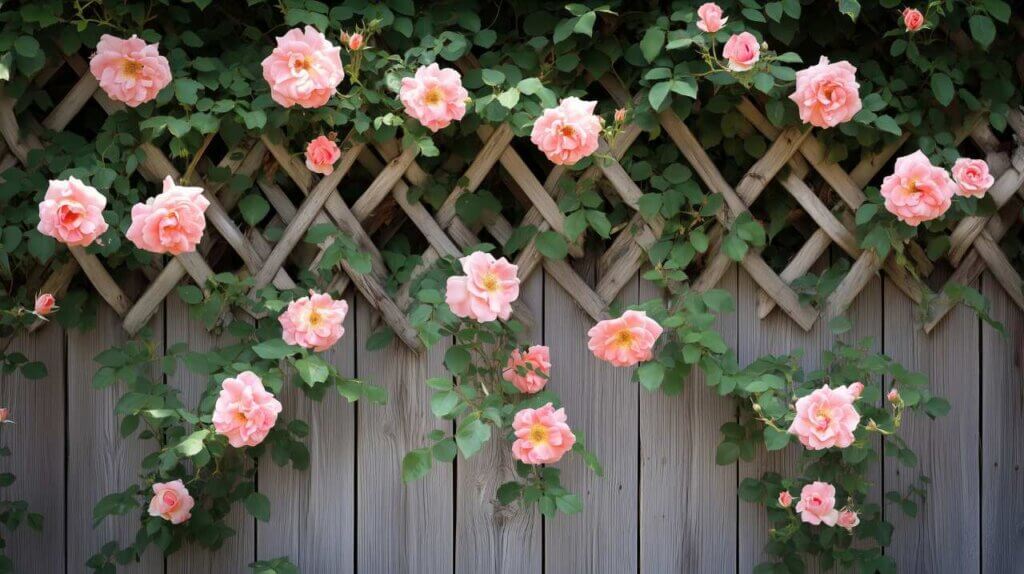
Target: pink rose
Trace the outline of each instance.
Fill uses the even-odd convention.
[[[165,519],[175,525],[183,523],[191,517],[190,511],[194,506],[194,500],[181,480],[180,479],[165,483],[156,483],[152,486],[154,494],[149,505],[149,515]]]
[[[745,71],[750,70],[759,59],[760,45],[754,36],[748,32],[744,32],[731,36],[723,47],[722,56],[729,61],[729,69],[735,71]]]
[[[333,171],[333,167],[341,155],[341,150],[333,140],[322,135],[309,142],[305,151],[307,168],[316,173],[324,175],[330,175]]]
[[[51,313],[55,309],[56,299],[52,294],[46,293],[42,293],[36,299],[34,305],[34,312],[38,317],[43,317]]]
[[[562,100],[556,108],[546,109],[540,118],[534,124],[531,134],[531,140],[553,163],[561,165],[572,165],[595,152],[599,144],[599,138],[602,127],[600,119],[594,112],[597,102],[580,100],[574,96]]]
[[[326,350],[338,341],[346,333],[343,324],[349,307],[346,300],[335,300],[328,294],[318,294],[310,290],[310,296],[291,301],[286,310],[279,317],[284,341],[289,344],[294,344],[319,352]]]
[[[822,55],[818,64],[797,72],[795,91],[789,98],[797,104],[801,120],[805,123],[824,128],[833,127],[850,120],[863,108],[859,93],[859,84],[855,78],[856,67],[846,61],[831,63]]]
[[[804,486],[801,492],[800,499],[796,507],[796,511],[801,514],[802,521],[813,525],[824,523],[829,526],[835,526],[839,517],[839,513],[835,508],[835,487],[825,482],[816,481]]]
[[[887,395],[887,399],[890,403],[895,404],[899,403],[901,400],[901,396],[896,388],[892,388]]]
[[[622,123],[625,121],[627,112],[625,108],[617,108],[614,113],[614,121],[617,123]]]
[[[524,408],[515,415],[513,425],[516,439],[512,446],[512,451],[515,458],[524,463],[533,465],[540,464],[551,464],[560,460],[565,453],[572,449],[576,439],[567,423],[564,408],[554,409],[550,402],[537,409]]]
[[[540,391],[547,383],[551,368],[549,347],[540,345],[534,345],[529,348],[525,354],[518,349],[513,350],[508,360],[507,365],[503,373],[503,378],[511,383],[521,392],[531,394]]]
[[[619,318],[603,320],[588,331],[589,340],[588,347],[597,358],[608,362],[617,367],[626,367],[652,359],[654,346],[663,329],[657,322],[649,318],[644,311],[627,310]]]
[[[167,176],[163,181],[163,191],[155,197],[148,199],[146,203],[138,203],[133,206],[131,214],[132,222],[125,236],[140,249],[155,253],[169,253],[173,255],[194,251],[201,240],[206,226],[205,211],[211,203],[203,194],[203,188],[175,185],[171,177]]]
[[[912,226],[916,226],[920,223],[941,217],[949,208],[957,187],[943,168],[932,165],[926,155],[918,149],[915,153],[896,159],[894,173],[884,178],[880,191],[885,200],[885,208],[899,219]]]
[[[264,440],[276,421],[278,415],[282,409],[281,403],[270,393],[264,389],[261,379],[251,371],[245,371],[232,378],[225,379],[216,402],[212,419],[216,432],[227,437],[230,445],[236,448],[247,446],[256,446]]]
[[[67,180],[50,180],[44,200],[39,206],[39,215],[40,221],[37,227],[39,232],[71,246],[87,246],[108,229],[102,213],[107,199],[95,189],[72,176]]]
[[[486,322],[498,319],[507,320],[511,313],[511,303],[518,298],[520,281],[517,275],[518,269],[503,257],[496,260],[490,254],[478,251],[460,259],[463,271],[466,275],[448,277],[446,288],[446,302],[456,316],[473,319],[478,322]]]
[[[858,514],[854,511],[848,508],[845,508],[840,511],[837,521],[837,525],[851,532],[860,522]]]
[[[994,177],[990,174],[988,165],[984,160],[978,159],[958,158],[952,169],[952,177],[959,187],[957,194],[967,197],[983,197],[986,192],[994,183]]]
[[[697,13],[699,20],[696,25],[701,30],[707,33],[715,33],[721,29],[727,22],[729,18],[722,18],[723,11],[717,4],[710,2],[702,4],[698,9]]]
[[[8,419],[9,415],[9,408],[5,407],[0,408],[0,424],[5,423],[10,423],[14,422]]]
[[[825,385],[796,401],[796,416],[787,432],[796,435],[804,446],[812,450],[820,450],[833,447],[846,448],[854,442],[853,432],[856,428],[861,418],[853,406],[854,396],[846,386],[831,388]]]
[[[304,30],[296,28],[277,38],[277,46],[262,63],[264,77],[271,89],[271,98],[285,108],[297,104],[305,108],[317,108],[326,104],[344,78],[344,71],[340,57],[340,48],[333,45],[316,28],[307,25]]]
[[[918,9],[906,8],[902,14],[904,24],[908,32],[913,32],[922,28],[924,24],[924,16]]]
[[[361,49],[364,43],[364,38],[363,34],[359,33],[355,33],[350,36],[347,41],[348,46],[349,50],[354,51]]]
[[[788,508],[792,504],[793,498],[791,494],[785,490],[779,493],[778,498],[778,503],[780,507],[784,508]]]
[[[134,34],[127,40],[106,34],[102,35],[90,62],[90,71],[106,94],[113,100],[121,102],[130,107],[135,107],[156,98],[159,91],[168,85],[172,79],[168,60],[159,54],[158,43],[148,44]]]
[[[434,133],[446,127],[453,121],[462,120],[466,110],[466,101],[469,96],[461,81],[461,75],[454,69],[441,69],[435,62],[428,66],[420,67],[412,78],[403,78],[399,96],[406,113]]]
[[[850,384],[848,388],[854,399],[859,399],[864,389],[864,384],[858,381]]]

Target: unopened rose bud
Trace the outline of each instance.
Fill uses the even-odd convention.
[[[55,308],[56,298],[51,294],[47,293],[43,293],[36,298],[34,306],[34,312],[38,317],[43,317],[51,313]]]
[[[854,397],[856,399],[860,397],[864,389],[864,386],[860,381],[852,383],[849,387],[850,391]]]
[[[784,508],[788,508],[792,504],[793,498],[791,494],[785,490],[780,492],[778,496],[778,503],[780,507]]]
[[[350,37],[350,35],[346,32],[342,31],[339,38],[341,43],[345,45],[347,45],[349,41]]]
[[[8,408],[4,407],[0,409],[0,423],[3,423],[12,422],[8,420],[9,410]]]
[[[923,14],[917,9],[906,8],[902,14],[903,20],[905,27],[908,32],[914,32],[922,28],[925,22]]]
[[[876,423],[872,418],[865,426],[865,428],[870,431],[874,431],[878,430],[878,428]]]
[[[364,42],[364,38],[362,34],[356,33],[357,34],[352,34],[348,41],[348,46],[351,51],[355,51],[360,50],[363,46]]]
[[[897,404],[901,400],[901,396],[896,388],[892,388],[887,395],[889,402],[893,404]]]
[[[626,111],[624,108],[620,108],[615,111],[614,116],[615,121],[620,123],[625,121],[626,117]]]
[[[754,403],[752,408],[755,412],[760,414],[762,412],[762,408],[759,403]]]

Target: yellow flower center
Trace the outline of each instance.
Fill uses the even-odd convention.
[[[293,60],[292,64],[294,72],[298,72],[304,70],[308,71],[311,67],[310,63],[308,59],[304,57],[300,57]]]
[[[530,442],[536,445],[539,444],[545,444],[548,440],[548,431],[546,427],[540,423],[536,423],[530,428],[529,437]]]
[[[323,319],[321,315],[316,311],[311,311],[308,318],[309,325],[314,328],[318,326],[322,323]]]
[[[819,426],[823,427],[827,427],[831,420],[831,408],[826,405],[821,405],[816,409],[815,413],[815,417],[818,421]]]
[[[499,290],[500,284],[498,278],[492,273],[488,273],[482,277],[481,283],[484,289],[490,292],[494,292]]]
[[[247,422],[247,418],[245,414],[244,413],[239,411],[235,413],[234,417],[237,423],[241,424],[245,424]]]
[[[444,99],[442,91],[438,88],[435,87],[428,90],[424,96],[424,100],[426,104],[431,105],[435,105],[441,103]]]
[[[126,59],[122,61],[122,72],[126,77],[135,78],[143,71],[143,64],[133,60]]]
[[[632,332],[628,329],[622,329],[615,335],[614,340],[614,345],[621,347],[630,347],[634,340],[634,336]]]
[[[574,127],[566,125],[560,129],[561,134],[565,137],[572,137],[575,135],[576,131]]]

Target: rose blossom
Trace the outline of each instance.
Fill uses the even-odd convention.
[[[149,515],[165,519],[175,525],[183,523],[191,517],[190,511],[194,505],[194,500],[181,480],[179,479],[166,483],[155,483],[152,488],[154,493],[149,505]]]
[[[855,80],[856,67],[846,61],[832,63],[823,55],[818,64],[797,72],[795,90],[789,98],[797,104],[801,120],[805,123],[824,128],[833,127],[850,120],[863,108],[859,93],[859,83]]]
[[[920,223],[941,217],[949,208],[957,187],[943,168],[934,166],[923,152],[919,150],[896,160],[894,173],[884,178],[880,191],[885,200],[885,208],[899,219],[912,226],[916,226]]]
[[[559,165],[572,165],[595,152],[599,145],[598,141],[602,127],[600,119],[594,112],[597,102],[581,100],[575,97],[569,97],[562,100],[557,107],[546,109],[540,118],[536,120],[531,133],[531,140],[547,157],[552,162]]]
[[[143,203],[134,204],[131,212],[132,222],[125,236],[139,248],[154,253],[169,253],[173,255],[194,251],[202,238],[206,223],[204,214],[211,202],[203,196],[203,188],[175,185],[171,177],[167,176],[163,181],[163,192]]]
[[[786,490],[779,492],[778,499],[778,503],[780,507],[784,508],[788,508],[792,504],[793,498],[791,494]]]
[[[104,34],[96,46],[96,52],[90,60],[90,71],[106,94],[113,100],[123,103],[132,108],[156,98],[159,91],[171,82],[172,77],[168,61],[164,56],[160,55],[158,43],[148,44],[134,34],[127,40]]]
[[[251,371],[245,371],[232,378],[225,379],[218,397],[212,419],[216,432],[227,437],[230,445],[236,448],[247,446],[256,446],[265,439],[282,409],[281,403],[270,393],[264,389],[261,379]]]
[[[296,28],[277,38],[277,46],[267,58],[262,61],[263,75],[271,89],[271,96],[274,101],[286,108],[297,104],[305,108],[317,108],[326,104],[344,78],[344,71],[340,56],[340,48],[333,45],[315,27],[307,26],[302,30]]]
[[[513,425],[516,439],[512,446],[512,451],[515,458],[524,463],[533,465],[554,463],[561,459],[563,455],[571,449],[575,443],[576,438],[567,424],[564,408],[554,409],[550,402],[537,409],[526,408],[515,414]]]
[[[36,299],[34,305],[34,313],[41,318],[51,313],[55,309],[56,299],[51,293],[42,293]]]
[[[900,394],[896,388],[892,388],[887,395],[887,400],[891,403],[895,404],[900,402],[901,398]]]
[[[354,51],[361,49],[364,43],[364,38],[363,34],[359,33],[355,33],[350,36],[347,41],[348,46],[349,50]]]
[[[796,435],[804,446],[812,450],[820,450],[833,447],[846,448],[854,442],[853,432],[856,428],[861,418],[853,406],[854,396],[846,386],[831,388],[827,384],[796,401],[796,416],[787,432]]]
[[[478,322],[486,322],[498,319],[507,320],[512,312],[511,303],[518,298],[520,281],[517,275],[518,269],[516,265],[510,263],[503,257],[497,260],[488,253],[478,251],[459,259],[465,275],[448,277],[446,287],[446,302],[454,314],[459,317],[472,319]]]
[[[849,385],[848,389],[854,398],[855,399],[859,399],[865,387],[861,382],[857,381]]]
[[[107,230],[108,226],[103,217],[102,212],[106,205],[106,198],[95,189],[72,176],[67,180],[50,180],[44,200],[39,206],[39,215],[40,221],[37,227],[39,232],[71,246],[87,246]]]
[[[618,367],[627,367],[653,358],[653,348],[663,329],[657,322],[649,318],[644,311],[627,310],[619,318],[603,320],[588,331],[589,340],[588,347],[596,357]]]
[[[433,132],[445,128],[453,121],[461,120],[466,112],[466,101],[469,96],[461,81],[461,75],[456,70],[447,68],[442,69],[435,62],[427,66],[418,68],[413,77],[402,79],[399,97],[407,114],[418,121],[425,127]]]
[[[703,4],[698,8],[697,13],[699,20],[696,25],[701,30],[707,33],[716,33],[727,23],[728,19],[722,17],[723,11],[716,3],[709,2]]]
[[[530,394],[538,392],[546,385],[551,368],[549,347],[540,345],[533,345],[524,353],[517,349],[513,350],[508,360],[507,365],[503,373],[503,378],[511,383],[521,392]],[[520,369],[526,371],[521,374]]]
[[[905,8],[902,14],[904,24],[908,32],[913,32],[921,29],[924,24],[924,15],[917,9]]]
[[[617,108],[614,113],[614,122],[621,123],[625,121],[627,112],[625,108]]]
[[[994,177],[990,174],[988,163],[980,159],[958,158],[952,169],[952,177],[958,186],[957,194],[966,197],[983,197],[986,192],[994,183]]]
[[[756,38],[750,32],[744,32],[731,36],[723,47],[722,56],[729,61],[729,69],[735,71],[745,71],[750,70],[759,59],[760,46]]]
[[[839,513],[835,508],[835,487],[825,482],[816,481],[804,486],[801,492],[800,499],[796,506],[796,511],[801,514],[802,521],[813,525],[824,523],[829,526],[835,526],[839,517]]]
[[[13,423],[13,421],[9,420],[9,408],[5,407],[0,408],[0,424],[7,423]]]
[[[310,289],[310,296],[297,299],[289,303],[288,307],[279,317],[284,341],[289,344],[295,344],[319,352],[326,350],[339,340],[346,333],[343,324],[349,307],[346,300],[335,300],[328,294],[318,294]]]
[[[325,136],[321,135],[309,142],[305,151],[307,168],[312,171],[324,175],[330,175],[334,169],[334,165],[341,156],[341,151],[337,144],[331,139]]]
[[[848,508],[845,508],[840,511],[837,521],[837,525],[851,532],[860,522],[858,513]]]

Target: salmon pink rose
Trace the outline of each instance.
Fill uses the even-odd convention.
[[[348,309],[347,300],[335,300],[328,294],[318,294],[310,290],[310,296],[291,301],[286,310],[279,317],[284,341],[289,344],[294,344],[319,352],[326,350],[338,341],[346,333],[343,325]]]
[[[349,50],[356,51],[362,48],[364,44],[364,38],[363,34],[359,33],[354,33],[348,38],[347,43]]]
[[[282,407],[281,403],[265,389],[260,378],[251,371],[245,371],[232,378],[225,379],[216,402],[212,420],[216,432],[227,437],[229,444],[233,447],[255,446],[261,443],[274,425]]]
[[[194,251],[202,238],[206,223],[204,214],[211,202],[203,196],[203,188],[176,185],[169,175],[163,181],[163,192],[144,203],[135,204],[131,210],[132,222],[125,236],[140,249],[155,253],[169,253],[173,255]]]
[[[149,505],[149,516],[158,517],[177,525],[187,521],[191,516],[190,512],[194,505],[194,500],[181,480],[179,479],[166,483],[155,483],[152,488],[154,493]]]
[[[49,293],[42,293],[36,299],[34,305],[34,313],[41,318],[49,314],[58,307],[55,306],[56,302],[55,297]]]
[[[845,508],[840,511],[837,521],[837,525],[851,532],[860,522],[858,513],[848,508]]]
[[[894,174],[884,177],[880,192],[885,199],[885,208],[899,219],[911,226],[941,217],[949,208],[957,187],[944,168],[933,166],[926,155],[918,149],[915,153],[896,159]]]
[[[785,490],[780,492],[777,499],[778,503],[781,508],[789,508],[793,501],[793,496],[787,491]]]
[[[702,31],[713,34],[720,30],[727,22],[728,18],[722,18],[723,11],[716,3],[709,2],[703,4],[698,8],[697,13],[699,20],[696,25]]]
[[[341,156],[341,151],[337,144],[331,139],[322,135],[309,142],[305,151],[307,168],[316,173],[324,175],[329,175],[333,173],[334,165]]]
[[[601,129],[601,119],[593,113],[598,102],[581,100],[575,97],[569,97],[562,100],[557,107],[546,109],[540,118],[534,124],[531,134],[531,141],[554,163],[560,165],[572,165],[594,153],[598,148]]]
[[[812,450],[820,450],[833,447],[846,448],[854,442],[854,432],[861,418],[853,406],[854,394],[845,386],[831,388],[826,384],[796,401],[796,417],[787,432],[797,436],[803,445]]]
[[[597,358],[608,362],[617,367],[627,367],[652,359],[654,345],[664,329],[643,311],[627,310],[619,318],[603,320],[590,329],[588,333],[589,339],[588,347]]]
[[[760,50],[760,46],[756,38],[750,32],[742,32],[742,33],[730,36],[723,48],[722,56],[729,61],[728,68],[734,71],[745,71],[750,70],[759,59]]]
[[[277,38],[277,46],[267,58],[262,61],[263,77],[270,87],[272,100],[285,107],[291,107],[297,104],[305,108],[317,108],[326,104],[344,78],[344,71],[340,56],[341,48],[333,45],[315,27],[307,26],[302,30],[296,28]]]
[[[524,353],[517,349],[512,350],[502,377],[511,383],[521,392],[531,394],[540,391],[547,383],[551,368],[549,347],[540,345],[533,345]]]
[[[796,77],[795,91],[789,98],[797,104],[802,122],[822,128],[830,128],[850,120],[863,108],[859,93],[859,85],[855,77],[856,67],[846,61],[831,63],[822,55],[818,64],[797,72]]]
[[[994,183],[994,177],[990,174],[988,165],[984,160],[964,158],[958,158],[952,169],[952,176],[958,187],[957,194],[967,197],[983,197],[986,192]]]
[[[109,228],[102,215],[107,199],[94,188],[72,176],[67,180],[51,180],[43,201],[39,206],[39,223],[36,230],[70,246],[88,246]]]
[[[806,485],[802,489],[799,502],[797,503],[796,510],[801,516],[802,521],[814,525],[819,525],[823,523],[829,526],[835,526],[839,517],[839,513],[835,508],[835,498],[836,492],[835,487],[828,483],[817,481]]]
[[[925,21],[923,14],[917,9],[907,8],[903,11],[902,16],[905,27],[908,32],[914,32],[922,28]]]
[[[567,418],[563,408],[555,410],[550,402],[537,409],[526,408],[520,411],[514,416],[513,427],[516,439],[512,446],[512,451],[515,458],[523,463],[532,465],[556,463],[564,454],[572,449],[576,439],[567,423]]]
[[[399,96],[406,113],[432,132],[436,132],[448,126],[453,121],[462,120],[466,110],[466,102],[469,96],[461,81],[461,75],[454,69],[440,68],[435,62],[427,66],[419,68],[411,78],[403,78]]]
[[[13,421],[9,420],[9,408],[5,407],[0,408],[0,424],[7,423],[13,423]]]
[[[160,54],[158,44],[147,44],[134,34],[128,40],[104,34],[97,45],[96,50],[90,61],[90,71],[106,94],[113,100],[123,103],[132,108],[156,98],[159,91],[168,85],[172,79],[168,60]]]
[[[459,317],[472,319],[478,322],[486,322],[498,319],[507,320],[512,312],[511,303],[518,298],[520,281],[517,275],[518,269],[504,258],[496,259],[488,253],[478,251],[460,259],[463,271],[466,275],[448,277],[446,287],[446,302],[454,314]]]
[[[849,385],[848,389],[855,399],[859,399],[865,387],[862,383],[858,381],[853,383]]]

